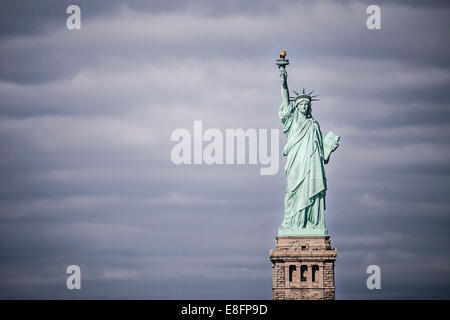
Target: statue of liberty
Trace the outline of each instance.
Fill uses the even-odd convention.
[[[328,163],[331,153],[336,150],[339,144],[339,137],[330,131],[324,139],[318,123],[311,115],[311,102],[318,100],[311,93],[306,93],[304,88],[301,93],[294,92],[295,96],[291,98],[288,91],[286,67],[289,63],[286,58],[286,49],[280,53],[280,58],[277,62],[280,74],[282,101],[279,114],[287,140],[283,153],[287,158],[285,169],[287,180],[287,185],[285,199],[285,210],[284,219],[279,229],[278,236],[323,235],[328,235],[328,231],[324,220],[325,198],[327,187],[324,165]]]

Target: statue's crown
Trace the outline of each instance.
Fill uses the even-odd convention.
[[[311,94],[315,91],[314,90],[308,93],[305,93],[305,89],[303,87],[302,93],[299,93],[295,91],[292,91],[295,93],[295,97],[294,97],[289,100],[293,101],[304,98],[304,99],[308,99],[310,102],[315,101],[316,101],[320,100],[315,98],[319,95],[313,95]]]

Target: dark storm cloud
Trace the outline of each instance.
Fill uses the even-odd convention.
[[[288,71],[290,89],[305,87],[319,91],[322,100],[313,105],[313,114],[325,132],[331,129],[344,139],[328,166],[327,223],[339,253],[336,269],[337,298],[447,298],[450,286],[449,271],[449,142],[449,5],[443,2],[381,1],[383,30],[369,31],[365,26],[367,2],[225,1],[82,1],[82,30],[70,31],[65,28],[65,1],[7,2],[0,14],[0,177],[0,298],[271,298],[271,267],[267,256],[282,218],[285,181],[282,158],[277,176],[259,176],[259,165],[233,166],[176,166],[170,162],[171,132],[178,127],[192,131],[193,120],[202,120],[205,128],[279,128],[279,82],[274,63],[278,50],[286,47],[291,61]],[[73,294],[65,288],[65,269],[70,263],[82,266],[84,290]],[[372,263],[382,268],[382,291],[367,291],[365,269]]]
[[[38,33],[48,32],[52,28],[57,28],[61,23],[65,23],[66,17],[65,13],[68,6],[75,4],[87,10],[82,10],[83,19],[89,19],[101,16],[108,16],[120,7],[125,6],[132,8],[139,11],[143,9],[148,10],[154,13],[158,13],[176,10],[185,10],[188,2],[184,1],[156,1],[134,0],[124,2],[119,0],[95,1],[83,0],[75,2],[67,0],[41,0],[37,1],[16,0],[12,1],[4,1],[3,8],[0,13],[0,35],[3,37],[8,37],[20,35],[32,35]]]
[[[278,47],[267,46],[267,42],[283,44],[286,40],[280,41],[280,33],[288,41],[292,59],[307,59],[334,56],[395,60],[429,66],[448,66],[449,46],[443,44],[448,42],[445,32],[433,32],[437,30],[449,30],[449,10],[431,6],[419,11],[408,6],[404,8],[390,5],[383,12],[383,28],[389,32],[371,32],[365,26],[366,15],[362,4],[347,2],[342,5],[335,3],[320,5],[312,12],[308,3],[283,2],[276,4],[277,10],[269,10],[273,3],[267,7],[262,4],[257,6],[248,2],[219,2],[227,4],[215,5],[209,2],[205,6],[197,4],[207,12],[191,9],[196,4],[183,1],[184,5],[166,5],[139,2],[119,5],[115,2],[89,1],[81,12],[86,12],[84,28],[76,33],[65,29],[64,10],[60,10],[60,18],[37,40],[26,35],[3,39],[0,54],[0,75],[2,80],[17,83],[40,83],[74,76],[83,70],[95,68],[102,64],[119,61],[125,55],[136,64],[163,61],[170,59],[177,60],[181,57],[195,59],[199,56],[210,56],[211,60],[238,59],[243,61],[260,58],[267,59]],[[207,8],[225,13],[216,18]],[[33,14],[39,15],[44,7],[40,7]],[[221,6],[229,6],[229,10],[221,10]],[[48,20],[43,17],[43,25]]]

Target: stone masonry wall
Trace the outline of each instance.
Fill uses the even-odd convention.
[[[278,237],[275,250],[271,250],[270,254],[270,258],[273,264],[273,299],[277,300],[306,299],[335,299],[334,262],[337,257],[337,250],[332,248],[329,236],[317,237]],[[302,279],[302,268],[304,268]]]

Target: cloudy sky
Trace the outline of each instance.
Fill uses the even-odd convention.
[[[333,245],[339,251],[336,269],[336,299],[385,299],[450,298],[450,165],[450,3],[442,1],[160,1],[76,1],[81,8],[81,30],[66,29],[66,9],[73,1],[3,1],[0,24],[0,298],[249,299],[271,299],[272,269],[268,255],[283,217],[285,180],[282,154],[278,175],[260,176],[259,165],[174,165],[171,160],[171,133],[179,127],[193,131],[194,120],[202,120],[204,128],[282,129],[278,116],[280,101],[279,77],[274,62],[280,49],[288,49],[290,89],[310,88],[318,91],[321,100],[313,104],[313,114],[325,133],[331,129],[343,138],[327,167],[328,189],[326,219]],[[82,267],[82,291],[66,290],[66,266],[74,264]],[[366,289],[366,267],[373,264],[381,266],[381,290]],[[369,30],[366,26],[368,4],[380,4],[382,30]],[[286,140],[280,134],[280,150]]]

